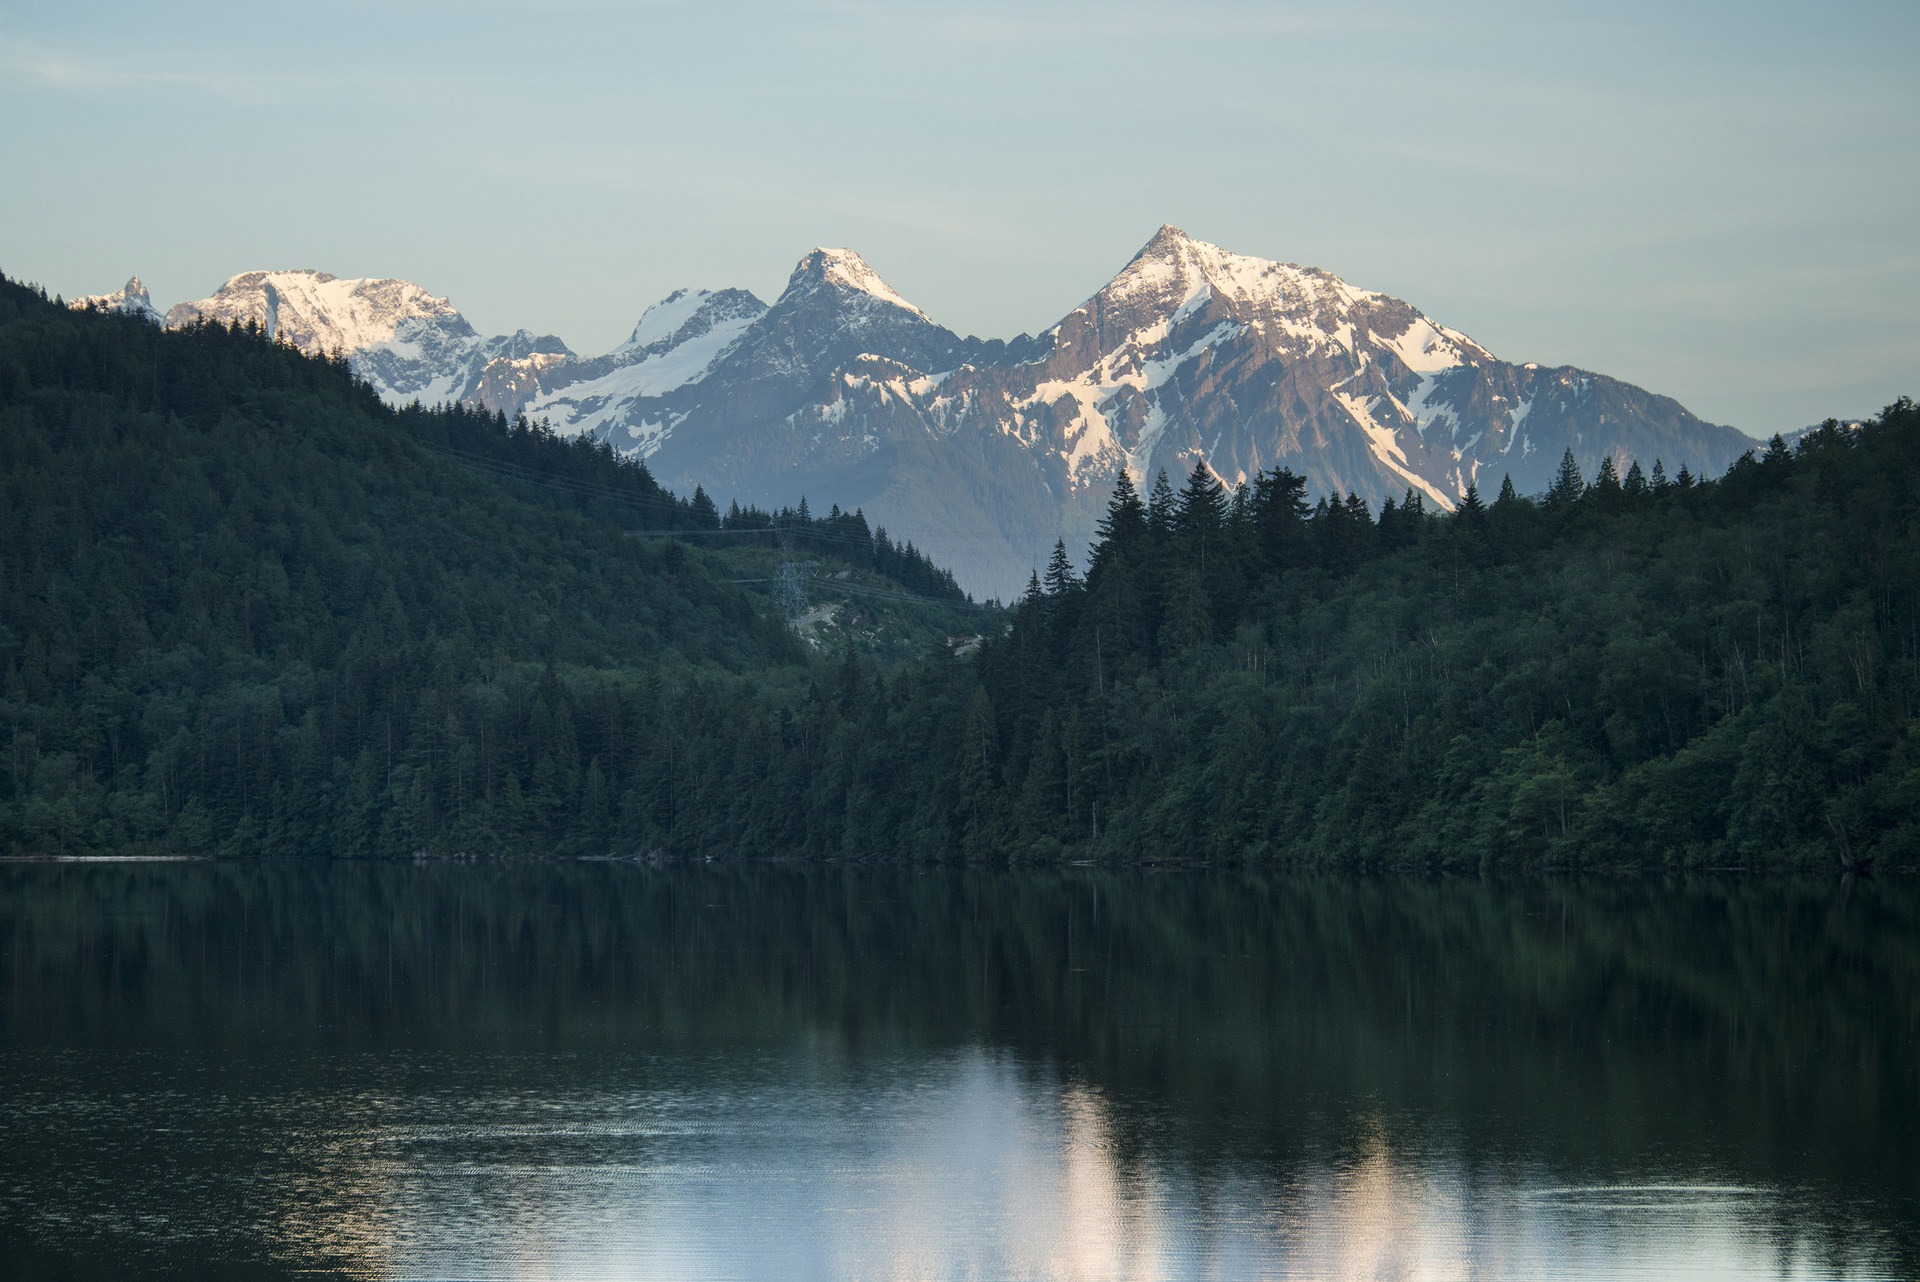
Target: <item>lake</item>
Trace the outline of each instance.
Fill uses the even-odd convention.
[[[899,871],[762,864],[673,867],[560,864],[0,864],[0,1253],[10,1277],[166,1277],[1018,1279],[1920,1278],[1920,888],[1909,880],[1444,880],[1173,873]]]

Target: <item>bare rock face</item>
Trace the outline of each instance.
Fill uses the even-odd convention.
[[[310,352],[340,352],[388,401],[458,401],[548,421],[557,432],[586,434],[647,461],[664,484],[687,493],[699,483],[721,503],[791,504],[804,495],[854,508],[949,566],[973,590],[1011,598],[1059,537],[1083,549],[1123,467],[1143,491],[1162,468],[1177,482],[1203,464],[1232,486],[1277,466],[1305,475],[1312,493],[1380,501],[1416,492],[1430,507],[1451,508],[1471,483],[1491,494],[1508,475],[1523,493],[1544,490],[1568,447],[1589,473],[1603,454],[1714,474],[1754,443],[1736,430],[1702,422],[1671,400],[1585,370],[1509,364],[1400,299],[1358,288],[1322,270],[1237,255],[1164,225],[1117,275],[1045,334],[1006,342],[957,336],[902,297],[851,249],[811,250],[771,307],[743,290],[679,290],[647,310],[626,342],[600,357],[580,358],[553,336],[480,337],[449,302],[403,280],[343,280],[318,272],[248,272],[209,298],[172,308],[165,323],[253,321]],[[155,313],[137,279],[92,304]]]

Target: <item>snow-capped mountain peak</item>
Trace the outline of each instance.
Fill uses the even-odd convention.
[[[316,270],[249,271],[231,278],[210,297],[173,306],[164,323],[173,328],[204,321],[221,324],[256,324],[266,333],[312,354],[339,352],[348,357],[355,371],[391,403],[469,401],[496,407],[502,400],[522,396],[540,373],[573,356],[557,338],[525,333],[484,340],[450,302],[408,281],[390,278],[342,278]]]
[[[666,405],[665,399],[698,385],[768,311],[767,306],[748,291],[737,289],[714,291],[681,289],[647,308],[627,340],[606,355],[536,372],[532,391],[516,400],[501,396],[498,408],[521,406],[530,417],[555,419],[571,431],[583,432],[644,456],[657,448],[687,411]]]
[[[678,289],[645,309],[630,336],[616,351],[643,349],[671,336],[698,312],[710,295],[710,291],[691,289]]]
[[[1438,325],[1400,299],[1358,288],[1322,269],[1238,254],[1193,238],[1173,225],[1163,225],[1121,272],[1085,305],[1107,315],[1135,315],[1152,319],[1185,317],[1212,303],[1234,319],[1264,334],[1277,349],[1332,346],[1357,354],[1357,343],[1369,342],[1394,353],[1409,370],[1423,374],[1493,357],[1466,335]]]
[[[1172,313],[1212,296],[1225,303],[1242,305],[1287,302],[1296,307],[1319,300],[1323,294],[1346,303],[1367,295],[1324,273],[1288,264],[1232,253],[1212,244],[1196,240],[1175,226],[1164,224],[1138,253],[1090,302],[1099,301],[1108,307],[1144,305]]]
[[[816,247],[799,262],[791,276],[782,299],[812,292],[824,284],[868,296],[908,312],[924,320],[932,319],[891,288],[859,254],[851,249]]]
[[[715,291],[680,288],[646,309],[628,339],[610,354],[616,357],[676,347],[720,326],[755,319],[767,310],[766,305],[748,291],[733,289]]]
[[[303,350],[357,352],[408,337],[402,331],[418,331],[424,322],[465,338],[477,336],[446,298],[437,297],[409,281],[387,278],[342,279],[316,270],[248,271],[230,279],[208,299],[178,304],[167,312],[168,326],[180,326],[200,320],[229,323],[253,321]]]
[[[138,316],[156,324],[162,323],[163,317],[153,304],[146,288],[140,278],[136,275],[130,277],[122,289],[113,293],[89,296],[73,300],[69,305],[77,309],[90,308]]]

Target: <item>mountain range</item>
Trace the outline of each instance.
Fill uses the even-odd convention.
[[[339,278],[316,271],[247,271],[207,298],[159,312],[136,277],[119,293],[80,300],[175,325],[251,322],[307,351],[339,353],[391,403],[456,401],[545,420],[560,434],[586,433],[642,458],[668,487],[767,507],[830,498],[926,551],[976,591],[1011,597],[1059,539],[1084,549],[1123,466],[1144,492],[1163,468],[1176,486],[1201,463],[1231,486],[1278,466],[1306,477],[1310,495],[1358,495],[1374,504],[1414,492],[1430,507],[1452,508],[1471,483],[1490,495],[1508,475],[1522,493],[1546,489],[1567,448],[1590,474],[1603,456],[1716,474],[1755,443],[1736,429],[1704,422],[1673,400],[1579,367],[1508,363],[1407,303],[1312,268],[1234,254],[1164,225],[1113,279],[1045,333],[1006,341],[958,336],[899,295],[854,251],[820,248],[804,256],[771,306],[744,289],[679,290],[646,310],[627,340],[602,356],[582,357],[552,335],[481,336],[448,301],[404,280]]]

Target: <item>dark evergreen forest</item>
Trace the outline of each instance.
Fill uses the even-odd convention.
[[[767,700],[806,674],[806,653],[766,597],[728,581],[739,569],[705,549],[780,542],[874,572],[904,596],[965,603],[951,577],[855,514],[718,512],[702,492],[681,500],[658,487],[644,467],[537,426],[450,407],[388,409],[339,362],[311,359],[253,333],[210,326],[166,334],[131,318],[69,312],[14,282],[0,285],[0,850],[46,854],[159,851],[251,855],[608,850],[674,833],[688,772],[676,720],[737,686]]]
[[[976,650],[931,643],[909,662],[877,662],[853,645],[812,655],[716,548],[775,541],[886,577],[905,598],[967,604],[952,578],[854,513],[717,511],[702,491],[682,500],[606,449],[456,407],[387,409],[337,361],[312,360],[243,330],[161,332],[130,318],[68,312],[18,284],[0,283],[0,847],[17,853],[183,852],[231,855],[604,854],[1009,861],[1204,861],[1327,866],[1797,866],[1912,861],[1920,847],[1920,411],[1904,399],[1870,423],[1775,441],[1715,480],[1667,475],[1656,459],[1583,479],[1569,458],[1546,496],[1470,494],[1458,514],[1305,499],[1300,479],[1278,470],[1229,495],[1205,470],[1140,498],[1122,479],[1084,576],[1062,550]]]
[[[1567,456],[1554,485],[1538,502],[1504,489],[1490,505],[1471,489],[1458,513],[1436,518],[1413,495],[1373,516],[1358,502],[1305,504],[1297,477],[1271,472],[1231,497],[1200,473],[1175,494],[1163,481],[1145,504],[1121,485],[1084,582],[1060,558],[1021,604],[1010,636],[984,653],[959,754],[991,787],[965,835],[1050,853],[1056,843],[1126,860],[1173,849],[1215,860],[1417,866],[1777,866],[1912,860],[1920,850],[1920,412],[1905,398],[1865,426],[1822,425],[1788,448],[1779,437],[1710,484],[1633,461],[1623,478],[1608,460],[1589,484]]]

